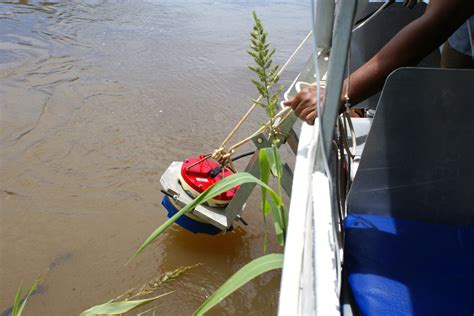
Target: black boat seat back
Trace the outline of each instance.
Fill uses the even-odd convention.
[[[387,80],[381,95],[374,120],[367,140],[358,171],[348,197],[348,213],[391,216],[400,219],[416,220],[431,223],[468,226],[474,226],[474,70],[458,70],[419,68],[400,68],[392,73]]]

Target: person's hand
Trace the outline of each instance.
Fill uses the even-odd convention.
[[[312,85],[303,89],[292,98],[284,102],[283,105],[291,107],[297,116],[308,124],[313,125],[315,120],[317,116],[316,101],[316,85]],[[321,105],[323,104],[324,94],[324,88],[320,87],[320,101]]]

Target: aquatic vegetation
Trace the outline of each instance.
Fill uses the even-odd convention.
[[[268,185],[270,176],[270,173],[277,179],[277,193],[280,199],[275,204],[275,199],[267,199],[267,191],[265,187],[261,185],[261,200],[263,217],[266,224],[266,218],[271,211],[274,227],[276,237],[279,244],[283,247],[286,237],[286,233],[288,221],[288,211],[284,203],[280,202],[282,199],[281,179],[283,175],[282,163],[280,153],[278,147],[272,143],[272,147],[260,149],[259,154],[260,177],[263,182]],[[265,237],[264,252],[266,253],[266,239]]]
[[[185,266],[179,267],[171,271],[168,271],[159,277],[149,281],[142,285],[139,290],[131,289],[106,303],[94,306],[81,313],[81,316],[92,316],[105,314],[114,315],[122,314],[136,309],[174,292],[172,291],[156,296],[150,298],[135,300],[131,300],[131,299],[145,296],[153,293],[160,289],[161,286],[179,277],[187,271],[196,267],[201,266],[201,262],[191,266]],[[154,310],[156,308],[152,308],[136,315],[144,315]]]
[[[109,315],[119,315],[133,310],[167,295],[174,292],[169,292],[150,298],[130,301],[110,302],[92,307],[85,311],[80,314],[82,316]]]
[[[117,301],[120,297],[127,296],[127,300],[137,297],[141,296],[148,295],[156,291],[163,285],[166,283],[179,277],[184,273],[189,270],[202,265],[200,262],[196,264],[191,266],[185,266],[179,267],[171,271],[167,271],[161,276],[142,285],[140,289],[135,293],[134,288],[128,291],[115,299],[113,301]]]
[[[288,219],[288,212],[282,200],[281,179],[283,175],[283,171],[280,153],[278,146],[279,142],[278,135],[272,128],[278,102],[279,95],[284,88],[280,85],[274,92],[270,92],[279,79],[277,72],[279,65],[272,66],[272,59],[275,49],[270,49],[266,40],[267,34],[255,12],[253,13],[255,24],[251,33],[251,50],[247,51],[254,59],[257,66],[249,66],[249,69],[256,73],[260,81],[251,80],[265,101],[251,100],[264,108],[270,119],[270,135],[271,147],[259,149],[260,180],[248,177],[242,180],[259,184],[261,188],[261,206],[265,227],[264,253],[266,253],[267,236],[266,227],[266,218],[271,212],[276,236],[281,247],[285,242]],[[194,315],[202,315],[246,283],[260,275],[271,270],[282,268],[284,254],[268,254],[255,259],[240,269],[222,285],[195,311]],[[270,173],[277,179],[277,193],[269,187]],[[215,186],[215,191],[220,185],[219,181]],[[241,173],[233,175],[239,177]]]
[[[274,91],[271,90],[279,81],[278,71],[279,65],[273,65],[272,57],[276,50],[269,47],[270,45],[267,41],[267,35],[260,20],[257,16],[255,10],[252,13],[255,23],[253,27],[253,31],[250,33],[251,39],[250,49],[246,51],[254,59],[256,66],[249,65],[248,68],[258,75],[258,80],[252,79],[251,80],[261,95],[261,99],[256,100],[252,99],[253,102],[264,108],[269,118],[273,118],[275,116],[279,95],[283,90],[283,86],[281,85]]]
[[[255,259],[243,267],[232,276],[201,305],[194,313],[194,315],[202,315],[220,302],[229,295],[242,286],[259,275],[272,270],[282,268],[283,264],[283,254],[269,254]]]
[[[272,147],[260,149],[259,154],[260,176],[264,185],[260,185],[262,190],[262,211],[265,223],[268,215],[271,211],[276,236],[280,245],[283,246],[286,236],[288,217],[287,209],[282,201],[281,178],[283,173],[280,153],[276,145],[272,143]],[[282,254],[268,254],[255,259],[240,269],[233,275],[222,285],[195,311],[194,315],[202,315],[210,309],[221,302],[225,298],[239,288],[251,280],[262,274],[271,270],[282,268],[284,255]],[[268,184],[270,173],[277,179],[277,188],[278,194],[269,188]],[[266,252],[266,239],[265,237],[264,252]],[[271,194],[268,200],[267,193]],[[214,185],[219,186],[220,182]]]
[[[37,278],[29,290],[25,298],[22,299],[22,294],[23,290],[22,286],[19,287],[15,297],[12,309],[11,315],[14,316],[21,316],[24,310],[26,305],[29,298],[32,294],[38,287],[40,283],[41,279]]]

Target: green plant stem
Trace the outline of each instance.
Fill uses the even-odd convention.
[[[282,228],[286,239],[286,228],[287,226],[284,209],[283,205],[279,207],[279,210],[281,218],[282,218],[283,226]],[[281,199],[282,197],[281,178],[281,176],[277,177],[277,193]]]

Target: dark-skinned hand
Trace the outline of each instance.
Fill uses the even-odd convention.
[[[295,114],[301,119],[310,125],[313,125],[315,120],[317,116],[316,103],[316,85],[312,85],[303,89],[292,98],[284,102],[283,104],[292,108]],[[320,87],[320,102],[322,106],[324,99],[324,88]]]

